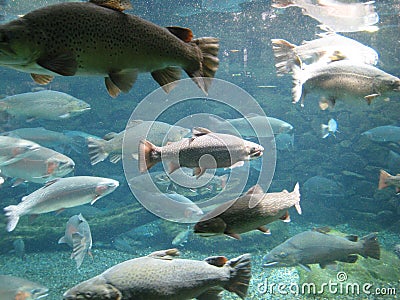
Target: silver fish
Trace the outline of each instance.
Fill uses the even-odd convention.
[[[140,172],[144,172],[162,160],[169,163],[169,168],[168,172],[171,173],[181,167],[194,168],[194,175],[200,176],[205,173],[207,169],[229,167],[234,167],[243,165],[245,161],[258,158],[263,154],[264,148],[260,145],[229,134],[214,133],[207,129],[198,127],[193,129],[193,138],[185,138],[178,142],[171,143],[162,147],[158,147],[146,140],[140,142],[139,149],[139,168]]]
[[[89,110],[90,110],[90,105],[85,102],[65,93],[49,90],[41,90],[43,91],[24,93],[6,97],[0,101],[0,111],[5,111],[10,115],[19,118],[24,118],[28,120],[36,119],[57,120],[66,119],[80,114]]]
[[[301,63],[307,65],[316,63],[327,64],[331,62],[344,59],[359,63],[363,63],[372,65],[376,65],[379,57],[377,51],[354,40],[332,32],[327,32],[329,33],[317,34],[320,38],[309,41],[305,41],[300,45],[295,45],[283,39],[273,39],[271,40],[274,53],[276,70],[278,75],[282,75],[291,72],[293,67],[300,58]]]
[[[331,118],[328,122],[328,124],[321,124],[321,132],[322,138],[325,138],[329,136],[330,135],[334,135],[332,136],[336,137],[335,134],[337,131],[338,124],[337,124],[336,120],[332,119]]]
[[[44,183],[52,179],[65,176],[74,170],[75,163],[71,158],[55,151],[41,146],[37,151],[35,151],[29,156],[23,158],[11,164],[1,167],[1,175],[7,177],[15,178],[24,181],[39,183]]]
[[[384,126],[379,126],[371,129],[362,133],[361,135],[362,135],[373,141],[378,142],[392,142],[399,143],[400,141],[400,126],[386,125]]]
[[[30,281],[26,279],[9,275],[0,275],[0,295],[2,300],[35,300],[45,298],[48,294],[48,288],[38,283]]]
[[[304,99],[306,94],[313,91],[318,91],[325,99],[319,103],[322,110],[334,106],[337,99],[349,100],[356,99],[364,99],[369,105],[374,98],[382,95],[400,92],[400,79],[381,70],[373,66],[353,62],[345,60],[341,60],[325,65],[316,64],[307,66],[303,70],[297,64],[293,69],[293,85],[292,92],[294,104],[301,100],[302,105],[304,105]]]
[[[94,204],[99,199],[114,191],[118,187],[119,183],[113,179],[87,176],[74,176],[76,177],[61,178],[50,181],[43,187],[24,197],[18,205],[11,205],[4,208],[5,214],[8,219],[7,230],[9,232],[15,229],[20,217],[29,214],[40,214],[55,211],[88,203]]]
[[[106,299],[136,299],[157,300],[162,299],[167,300],[206,299],[217,299],[223,288],[236,294],[243,299],[247,296],[248,285],[251,278],[251,269],[250,254],[245,254],[228,261],[225,257],[213,257],[202,261],[173,258],[179,253],[177,249],[170,249],[155,252],[150,255],[129,260],[114,266],[102,273],[77,285],[65,292],[63,296],[63,300]]]
[[[78,269],[82,263],[84,258],[87,253],[92,256],[91,252],[92,244],[92,238],[90,228],[88,223],[84,217],[80,214],[71,217],[68,221],[66,225],[65,235],[59,239],[58,244],[65,243],[74,249],[71,255],[71,259],[75,259]]]
[[[299,184],[297,183],[293,191],[289,192],[285,190],[281,192],[269,193],[265,193],[259,185],[254,186],[247,191],[247,193],[240,197],[222,204],[206,215],[194,226],[194,232],[202,236],[225,235],[232,237],[236,239],[241,239],[240,234],[257,229],[269,235],[270,231],[264,225],[280,219],[287,222],[291,220],[288,211],[293,205],[299,214],[301,214]],[[255,202],[256,206],[251,204]]]
[[[19,160],[32,154],[40,148],[40,145],[28,140],[17,138],[4,136],[0,136],[0,166],[4,166],[15,162]]]
[[[167,92],[175,86],[167,84],[177,81],[181,76],[180,66],[206,94],[219,64],[217,56],[219,48],[218,39],[211,37],[193,39],[193,34],[190,29],[177,27],[164,28],[135,16],[121,12],[132,7],[128,1],[109,1],[91,0],[87,2],[60,3],[37,9],[20,18],[0,26],[0,65],[29,73],[38,84],[47,84],[56,76],[93,75],[105,77],[105,84],[110,95],[116,97],[121,91],[128,92],[136,80],[139,72],[151,72],[152,76]]]

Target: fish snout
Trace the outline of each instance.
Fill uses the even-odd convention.
[[[257,147],[252,147],[250,150],[250,154],[249,152],[250,159],[254,159],[262,156],[264,151],[264,148],[261,146]]]

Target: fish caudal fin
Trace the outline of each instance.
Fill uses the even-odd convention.
[[[387,172],[383,170],[381,170],[380,173],[379,181],[378,185],[378,189],[380,190],[385,188],[388,187],[388,183],[387,185],[386,180],[390,177],[392,176]]]
[[[87,250],[85,247],[86,240],[84,236],[78,232],[74,232],[72,235],[73,249],[73,251],[71,255],[71,259],[75,259],[77,266],[78,269],[80,267],[86,254]]]
[[[298,59],[296,63],[293,65],[292,70],[293,71],[292,78],[292,103],[296,103],[300,101],[301,99],[301,105],[304,106],[303,102],[304,102],[305,93],[303,90],[303,85],[307,80],[306,73],[301,67],[301,63],[299,59]]]
[[[285,40],[281,39],[271,39],[273,52],[274,52],[275,62],[276,71],[278,75],[282,75],[291,72],[292,68],[295,63],[296,56],[293,50],[297,45],[292,44]]]
[[[246,297],[250,279],[251,279],[251,254],[244,254],[228,261],[225,266],[230,268],[230,279],[228,283],[224,288],[227,290],[236,294],[243,299]]]
[[[363,247],[361,255],[366,258],[369,257],[379,260],[380,258],[380,247],[379,243],[377,239],[377,233],[372,233],[362,238],[361,239],[360,241],[363,245]]]
[[[199,47],[202,54],[202,59],[200,63],[200,68],[194,71],[185,69],[186,72],[205,94],[207,94],[209,87],[214,76],[219,66],[219,60],[217,56],[219,49],[219,39],[212,37],[205,37],[201,38],[195,39],[190,43],[193,43]]]
[[[294,206],[298,214],[300,215],[302,214],[302,210],[300,206],[300,197],[301,195],[299,189],[299,183],[297,182],[292,192],[292,195],[297,201]]]
[[[19,220],[20,216],[18,213],[18,206],[14,205],[11,205],[4,208],[5,215],[8,219],[7,227],[6,228],[8,232],[10,232],[14,230]]]
[[[324,138],[328,137],[330,133],[329,132],[329,126],[325,124],[321,124],[321,132],[322,138]]]
[[[141,140],[139,144],[138,151],[138,157],[139,171],[142,173],[148,170],[156,164],[161,161],[161,155],[160,148],[155,146],[150,142],[146,140]]]
[[[104,147],[107,142],[108,141],[96,139],[94,138],[88,137],[87,140],[88,147],[90,160],[91,160],[91,165],[94,165],[100,162],[105,160],[109,155],[109,153],[105,151]]]

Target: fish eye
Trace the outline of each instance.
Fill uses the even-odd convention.
[[[279,252],[279,257],[282,258],[283,258],[287,257],[287,253],[283,252],[281,252],[280,254]]]

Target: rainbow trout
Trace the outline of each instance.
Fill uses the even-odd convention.
[[[194,39],[190,29],[177,27],[164,28],[136,16],[127,14],[121,11],[131,8],[129,1],[115,0],[91,0],[87,2],[73,2],[56,4],[37,9],[20,18],[0,26],[0,65],[29,73],[37,84],[47,84],[56,76],[93,75],[105,77],[105,84],[109,94],[114,98],[121,92],[129,92],[140,72],[151,72],[152,77],[168,92],[176,85],[169,84],[181,78],[181,67],[206,94],[219,64],[218,54],[219,46],[217,38],[209,37]]]

